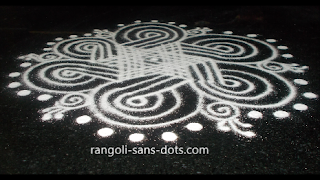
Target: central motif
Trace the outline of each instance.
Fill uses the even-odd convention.
[[[18,58],[28,61],[21,64],[26,70],[21,76],[24,85],[42,94],[37,99],[41,101],[48,101],[54,95],[62,96],[53,106],[42,110],[44,121],[64,118],[64,113],[76,109],[87,108],[92,112],[92,116],[85,115],[76,119],[78,123],[87,123],[94,117],[110,126],[99,130],[100,134],[106,133],[112,134],[112,126],[141,129],[146,128],[158,128],[181,122],[200,114],[216,124],[217,129],[223,131],[232,131],[239,135],[250,137],[256,136],[254,132],[245,129],[250,128],[251,124],[242,122],[241,109],[249,109],[249,118],[262,118],[262,109],[280,108],[292,101],[298,95],[294,83],[284,78],[283,74],[289,71],[296,73],[302,72],[309,67],[277,62],[281,58],[292,58],[292,54],[279,54],[279,50],[286,50],[287,46],[281,46],[277,48],[272,45],[276,40],[270,39],[263,41],[256,38],[257,34],[249,34],[245,36],[232,35],[232,31],[226,31],[222,34],[207,34],[212,30],[208,28],[197,28],[189,30],[185,30],[186,25],[176,26],[174,22],[160,23],[156,21],[148,22],[142,22],[138,20],[133,24],[127,25],[119,24],[119,29],[113,33],[107,30],[94,30],[94,34],[88,33],[81,37],[72,34],[69,39],[56,38],[54,42],[48,42],[43,54],[29,54]],[[289,117],[290,113],[279,110],[273,114],[278,118]],[[191,130],[201,129],[201,123],[191,123],[187,126]],[[20,90],[17,95],[24,96],[30,94],[30,90]],[[16,88],[23,85],[18,82],[12,82],[8,88]],[[302,110],[308,107],[302,104],[296,104],[296,109]],[[13,72],[8,76],[15,77],[20,76],[20,72]],[[296,79],[295,84],[303,84],[308,81]],[[318,97],[312,92],[308,95]]]

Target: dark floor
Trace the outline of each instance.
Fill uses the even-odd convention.
[[[127,140],[130,131],[125,129],[116,129],[116,135],[112,138],[101,138],[94,134],[101,124],[93,122],[85,126],[75,125],[71,116],[53,123],[41,122],[38,110],[44,107],[31,96],[19,97],[11,89],[6,88],[10,81],[8,74],[19,68],[18,56],[34,52],[40,52],[47,42],[57,37],[67,37],[72,34],[79,34],[90,33],[94,29],[108,29],[112,31],[117,29],[116,25],[120,23],[129,24],[136,20],[147,21],[156,19],[162,22],[174,21],[181,24],[185,24],[189,27],[205,26],[211,28],[216,34],[228,30],[232,31],[238,35],[256,33],[265,37],[277,39],[290,48],[290,53],[295,55],[291,62],[309,66],[309,70],[300,76],[309,81],[309,85],[300,90],[313,92],[320,95],[319,77],[320,73],[319,65],[320,11],[319,7],[313,6],[290,7],[278,6],[234,6],[230,7],[196,6],[140,6],[110,7],[104,6],[74,7],[54,6],[50,7],[36,6],[19,7],[15,6],[1,6],[0,11],[0,64],[1,109],[0,128],[0,174],[7,174],[320,174],[320,124],[319,103],[317,99],[308,101],[308,110],[303,112],[293,111],[291,119],[277,120],[270,114],[252,123],[254,131],[258,134],[255,138],[238,137],[233,132],[227,133],[219,132],[212,128],[205,128],[198,133],[190,133],[178,125],[148,132],[155,137],[167,129],[179,132],[179,139],[173,143],[167,143],[158,138],[140,143],[132,143]],[[159,154],[149,155],[116,155],[110,158],[105,155],[90,155],[90,147],[97,146],[120,146],[124,144],[131,146],[152,146],[161,147],[165,145],[187,147],[208,147],[211,152],[207,155],[163,155]]]

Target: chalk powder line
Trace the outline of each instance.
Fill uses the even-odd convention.
[[[33,53],[18,57],[23,61],[20,65],[24,72],[11,72],[8,76],[14,80],[7,87],[17,90],[17,96],[28,96],[34,91],[41,93],[36,99],[43,102],[50,102],[53,96],[62,97],[51,106],[41,111],[43,121],[59,120],[64,118],[66,112],[78,109],[87,109],[92,113],[75,117],[75,122],[79,124],[85,124],[95,120],[103,122],[108,126],[97,130],[97,134],[102,137],[112,136],[115,128],[147,129],[152,128],[159,128],[182,122],[198,115],[203,115],[218,130],[224,132],[233,131],[236,135],[250,138],[257,136],[254,132],[248,129],[252,127],[251,123],[243,122],[243,115],[254,120],[263,118],[263,110],[268,109],[274,109],[273,115],[278,119],[289,118],[291,113],[281,110],[298,96],[297,87],[308,85],[308,81],[301,79],[288,80],[284,76],[286,72],[302,73],[309,68],[295,63],[283,63],[276,60],[293,58],[293,55],[286,53],[287,46],[280,45],[276,47],[272,44],[278,41],[274,39],[258,40],[259,34],[249,34],[245,36],[233,35],[233,31],[225,31],[220,34],[209,33],[212,29],[199,27],[185,31],[186,25],[175,25],[175,22],[161,23],[156,20],[149,22],[142,22],[138,20],[128,25],[118,24],[119,29],[114,32],[96,29],[91,33],[87,33],[80,37],[76,35],[70,35],[68,39],[57,37],[53,42],[48,42],[42,54]],[[192,122],[184,127],[191,131],[201,131],[204,127],[198,122]],[[173,132],[164,132],[161,136],[164,141],[174,141],[179,137]],[[143,134],[134,133],[129,136],[129,141],[138,142],[149,138]],[[308,109],[307,105],[297,102],[292,108],[298,111],[304,111]],[[304,92],[303,97],[309,99],[315,99],[319,96],[311,92]],[[246,109],[250,112],[245,115],[240,113]]]

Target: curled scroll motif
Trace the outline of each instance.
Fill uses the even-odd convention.
[[[116,80],[118,72],[115,68],[102,65],[102,64],[98,67],[94,64],[90,62],[75,60],[67,60],[65,61],[47,61],[33,66],[26,71],[23,77],[26,84],[35,89],[42,91],[57,93],[67,93],[90,90],[98,85],[102,83],[111,82]]]
[[[267,71],[281,73],[289,71],[292,71],[298,73],[303,73],[307,68],[308,70],[308,66],[300,66],[299,64],[295,63],[293,63],[289,64],[270,61],[266,61],[259,64],[260,67]]]
[[[80,93],[72,93],[64,96],[58,101],[56,102],[54,106],[47,108],[41,111],[41,112],[45,114],[43,115],[42,120],[47,121],[45,120],[56,119],[58,120],[63,118],[64,117],[64,113],[69,111],[72,110],[83,108],[87,107],[90,103],[91,105],[90,99],[86,94]]]
[[[116,125],[125,126],[129,128],[145,128],[165,126],[185,120],[186,118],[194,116],[198,112],[199,104],[198,95],[189,89],[190,87],[186,86],[184,81],[181,79],[172,78],[164,76],[148,76],[150,77],[140,78],[137,84],[137,79],[128,80],[122,83],[99,87],[93,92],[94,100],[96,103],[91,106],[91,109],[100,120]]]
[[[207,105],[206,104],[206,108],[202,110],[202,114],[203,114],[213,120],[218,121],[217,124],[217,129],[221,131],[226,131],[224,132],[231,131],[231,130],[240,135],[241,135],[248,137],[252,137],[256,134],[251,131],[247,130],[243,130],[243,129],[252,127],[252,125],[248,123],[246,123],[240,122],[240,112],[239,107],[228,104],[228,102],[215,102]]]
[[[174,42],[184,38],[186,36],[186,32],[183,29],[173,25],[160,23],[145,23],[141,24],[137,24],[129,25],[119,29],[116,33],[115,37],[115,41],[122,44],[122,45],[129,46],[133,46],[133,47],[146,49]]]
[[[224,63],[244,63],[261,61],[272,60],[277,57],[276,49],[272,46],[265,42],[255,39],[239,36],[231,35],[212,34],[208,35],[202,35],[191,37],[186,39],[181,43],[182,49],[186,54],[198,56],[209,57]]]
[[[111,41],[107,39],[88,37],[84,37],[80,38],[75,38],[61,41],[54,46],[53,50],[57,55],[74,59],[86,60],[90,60],[97,61],[109,58],[114,58],[112,57],[116,56],[116,51],[115,47],[114,42]]]
[[[267,108],[282,106],[291,101],[296,95],[296,90],[291,83],[277,74],[265,72],[255,68],[239,65],[220,64],[220,66],[211,62],[207,62],[190,67],[194,77],[196,87],[207,97],[211,99],[218,99],[222,101],[228,101],[232,104],[242,107]]]

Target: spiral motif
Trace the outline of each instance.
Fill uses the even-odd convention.
[[[259,66],[268,71],[275,72],[284,72],[288,70],[289,68],[280,63],[276,62],[272,62],[266,61],[268,62],[264,62],[258,65],[261,65]]]
[[[99,84],[107,82],[116,80],[118,75],[117,69],[102,65],[98,67],[93,63],[88,62],[79,60],[70,60],[66,61],[47,61],[39,64],[28,69],[23,76],[25,83],[37,90],[52,92],[55,93],[68,93],[72,92],[85,91],[91,89]]]
[[[224,63],[239,62],[244,62],[242,63],[270,60],[274,59],[278,55],[276,54],[277,50],[273,47],[265,42],[255,39],[239,36],[233,35],[229,35],[213,34],[211,35],[201,35],[188,38],[182,41],[181,45],[184,53],[191,55],[199,56],[208,57],[218,60]]]
[[[115,41],[123,45],[127,46],[131,46],[139,48],[143,48],[146,49],[173,42],[177,41],[185,37],[186,36],[186,32],[182,29],[178,27],[172,25],[159,23],[141,23],[139,24],[134,24],[126,26],[120,29],[116,32]]]
[[[117,55],[115,47],[113,42],[107,39],[98,38],[90,37],[83,37],[79,38],[76,38],[64,40],[58,43],[54,46],[53,51],[58,55],[65,57],[83,60],[103,60],[101,59],[111,58]]]
[[[61,106],[68,107],[68,108],[75,107],[79,108],[87,106],[88,104],[87,100],[88,98],[85,94],[77,93],[71,93],[73,94],[68,94],[63,97],[59,102],[60,107]]]
[[[91,109],[94,113],[97,116],[104,121],[112,124],[130,127],[144,128],[164,126],[181,121],[187,117],[193,115],[198,109],[197,105],[199,102],[197,95],[186,87],[184,92],[188,92],[188,98],[186,93],[182,93],[182,89],[177,89],[174,87],[180,87],[184,80],[167,77],[150,76],[148,77],[140,78],[138,84],[136,80],[129,80],[124,83],[114,84],[97,88],[97,92],[93,92],[94,96],[95,105],[92,105]],[[188,110],[185,109],[188,105]]]
[[[205,111],[206,115],[210,117],[214,120],[222,120],[224,121],[230,119],[232,120],[239,116],[240,112],[239,108],[238,108],[235,106],[231,105],[226,102],[215,102],[207,105],[206,104]]]
[[[263,108],[280,106],[284,103],[295,97],[295,89],[289,82],[280,76],[266,72],[264,72],[258,69],[245,66],[237,65],[219,64],[219,68],[216,64],[208,62],[209,63],[199,64],[191,68],[196,87],[203,92],[206,97],[212,99],[231,102],[231,104],[238,105],[242,107],[248,107]]]
[[[45,53],[39,56],[39,57],[41,61],[52,60],[59,60],[62,58],[60,56],[54,53],[50,52],[49,53]]]

